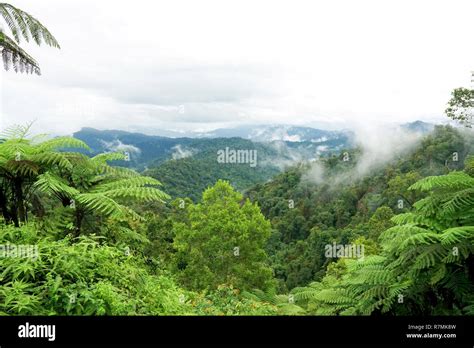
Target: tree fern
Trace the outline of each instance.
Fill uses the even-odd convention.
[[[457,190],[461,189],[470,188],[474,186],[474,178],[467,174],[467,173],[455,171],[443,176],[432,176],[424,178],[412,185],[409,189],[412,190],[431,191],[440,189],[445,190]]]
[[[40,177],[36,186],[58,198],[63,204],[68,205],[75,211],[75,218],[76,234],[79,234],[82,227],[82,222],[86,215],[95,216],[102,216],[110,218],[130,218],[136,220],[141,218],[134,210],[127,206],[128,201],[141,202],[150,202],[154,201],[163,202],[170,197],[156,187],[162,184],[156,179],[141,176],[136,172],[127,168],[110,166],[107,161],[121,160],[125,158],[123,153],[106,153],[97,155],[91,158],[81,155],[68,155],[67,157],[74,165],[70,167],[64,167]]]
[[[29,134],[31,124],[26,126],[14,126],[9,128],[2,132],[3,139],[0,143],[0,205],[4,219],[8,222],[12,222],[18,226],[21,222],[25,222],[27,218],[28,206],[29,200],[34,193],[31,188],[36,187],[33,185],[40,175],[52,170],[59,171],[70,170],[73,166],[69,154],[59,150],[73,146],[77,146],[83,149],[88,149],[87,145],[79,140],[65,137],[48,140],[40,137],[30,137]]]

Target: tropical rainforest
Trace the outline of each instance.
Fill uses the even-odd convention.
[[[474,140],[468,130],[439,125],[409,153],[361,177],[350,175],[360,155],[360,149],[347,150],[353,160],[344,162],[342,154],[323,157],[316,163],[326,171],[322,182],[309,181],[307,173],[315,166],[314,162],[297,163],[267,182],[258,184],[242,193],[224,179],[205,189],[197,203],[188,197],[172,199],[162,189],[159,180],[124,167],[109,164],[125,158],[123,153],[105,153],[88,157],[86,142],[70,137],[29,136],[29,126],[17,126],[3,132],[0,147],[0,209],[2,214],[0,311],[5,315],[177,315],[321,315],[366,315],[380,313],[411,315],[474,314],[474,259],[473,250],[474,220]],[[364,257],[327,256],[327,245],[364,245]],[[19,258],[18,250],[25,245],[34,246],[34,254]]]
[[[228,147],[254,149],[262,155],[270,152],[268,147],[239,138],[203,141],[203,153],[178,160],[156,158],[152,167],[137,170],[127,165],[128,154],[121,151],[96,153],[90,149],[93,144],[75,137],[55,137],[34,134],[34,125],[21,125],[2,130],[0,140],[0,315],[474,315],[474,139],[471,127],[474,91],[461,88],[454,91],[446,111],[448,117],[458,122],[458,126],[438,125],[404,153],[361,172],[365,149],[356,146],[325,153],[315,160],[301,160],[278,170],[271,166],[252,168],[247,165],[221,165],[215,161],[215,149]],[[59,44],[41,23],[26,13],[8,4],[0,4],[0,12],[13,33],[12,39],[0,31],[0,44],[6,69],[12,65],[17,72],[39,72],[39,64],[18,45],[22,37],[59,48]],[[357,246],[358,253],[347,255],[351,246]]]

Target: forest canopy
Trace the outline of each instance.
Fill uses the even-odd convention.
[[[1,313],[7,315],[29,314],[86,315],[354,315],[385,313],[405,315],[473,314],[474,176],[473,138],[463,130],[438,125],[413,151],[384,165],[362,177],[348,176],[356,163],[343,163],[344,153],[322,157],[317,163],[327,175],[321,183],[308,179],[315,162],[301,163],[289,168],[266,183],[256,185],[242,194],[228,182],[221,180],[205,190],[197,203],[188,198],[171,199],[162,189],[160,181],[127,168],[110,164],[127,159],[122,152],[87,155],[89,147],[83,141],[70,137],[29,136],[30,128],[19,126],[4,132],[0,145],[0,197],[2,258]],[[358,157],[358,149],[349,150],[354,162]],[[337,181],[338,177],[351,180]]]

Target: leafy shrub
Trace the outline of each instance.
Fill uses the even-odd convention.
[[[0,284],[0,314],[5,315],[145,315],[180,314],[188,312],[185,304],[181,303],[180,296],[183,292],[177,287],[172,279],[164,275],[153,275],[149,273],[142,259],[116,247],[107,246],[100,243],[100,238],[93,236],[83,236],[73,240],[69,237],[57,241],[39,236],[37,231],[31,224],[20,227],[5,226],[0,229],[0,244],[32,245],[37,248],[38,253],[37,258],[4,257],[0,258]]]

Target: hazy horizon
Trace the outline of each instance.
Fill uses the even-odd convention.
[[[161,130],[182,131],[205,131],[251,124],[287,124],[324,129],[344,129],[366,124],[404,123],[419,120],[435,123],[445,122],[443,112],[454,88],[469,85],[470,71],[474,69],[474,46],[466,44],[472,31],[473,1],[460,1],[455,4],[436,1],[391,1],[381,4],[376,1],[301,1],[296,5],[289,1],[232,1],[224,3],[217,1],[136,1],[131,7],[120,1],[72,1],[46,0],[40,3],[23,0],[11,0],[12,4],[29,12],[47,26],[61,44],[62,50],[22,42],[22,46],[38,60],[42,70],[42,77],[1,71],[1,127],[34,121],[34,131],[68,135],[84,127],[121,130],[154,134]]]

